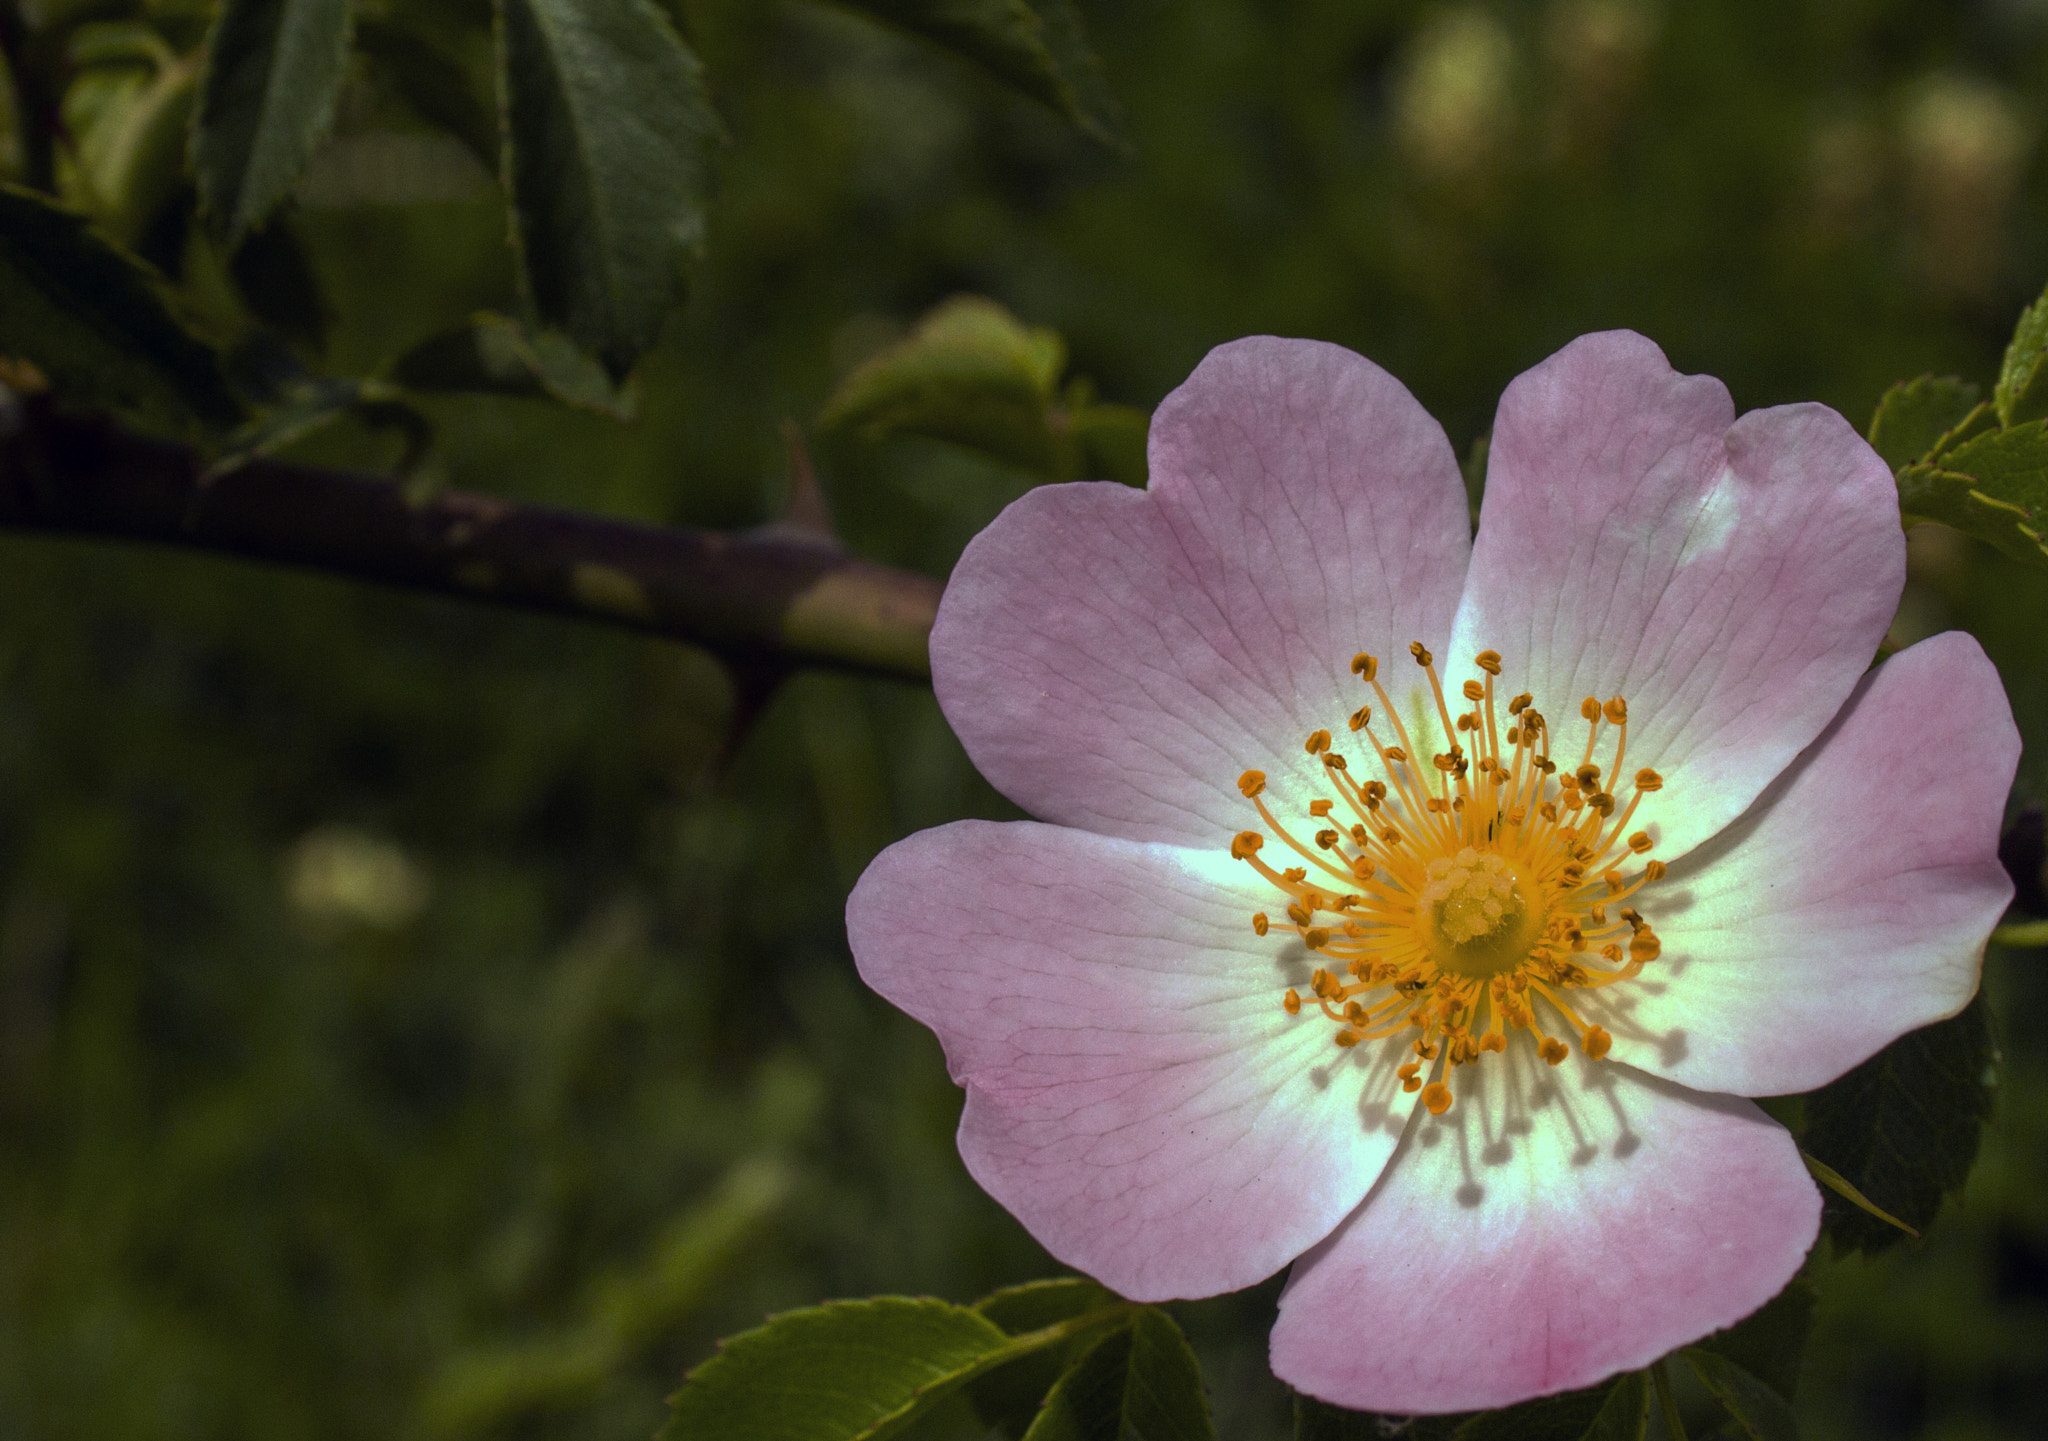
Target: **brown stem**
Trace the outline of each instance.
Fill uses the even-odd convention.
[[[928,678],[927,640],[942,585],[930,578],[857,560],[818,537],[780,527],[740,533],[653,527],[453,491],[414,501],[385,477],[258,460],[211,478],[196,450],[122,431],[103,419],[62,414],[38,396],[0,410],[0,527],[150,541],[327,571],[350,577],[624,626],[695,643],[738,663],[771,669],[809,665],[912,678]]]

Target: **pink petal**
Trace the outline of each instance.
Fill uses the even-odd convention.
[[[2021,746],[1997,673],[1972,636],[1951,631],[1895,655],[1863,680],[1834,724],[1733,827],[1676,865],[1639,903],[1663,941],[1663,955],[1636,983],[1614,986],[1610,1004],[1585,1008],[1615,1034],[1614,1055],[1692,1085],[1750,1095],[1797,1093],[1829,1082],[1904,1032],[1957,1012],[1975,992],[1985,940],[2013,894],[1996,852],[2003,809]]]
[[[1336,728],[1368,696],[1347,668],[1360,649],[1384,655],[1446,635],[1469,550],[1463,484],[1444,433],[1400,384],[1366,359],[1325,343],[1258,337],[1219,347],[1161,404],[1151,424],[1149,492],[1100,483],[1043,487],[1018,500],[966,548],[947,589],[931,640],[935,693],[981,773],[1032,814],[1106,834],[1211,847],[1253,819],[1234,782],[1246,767],[1268,770],[1279,793],[1316,781],[1300,743],[1315,728]]]
[[[1676,374],[1653,343],[1626,331],[1584,336],[1510,384],[1498,410],[1480,531],[1449,654],[1460,679],[1480,648],[1502,653],[1509,692],[1526,688],[1556,725],[1554,754],[1580,755],[1587,728],[1577,711],[1583,697],[1625,695],[1631,709],[1626,772],[1645,766],[1661,771],[1667,787],[1639,812],[1663,859],[1670,861],[1728,824],[1828,722],[1876,651],[1903,587],[1904,546],[1890,470],[1839,415],[1813,404],[1751,412],[1738,420],[1718,380]]]
[[[1555,1071],[1538,1061],[1525,1033],[1508,1052],[1456,1070],[1457,1101],[1439,1121],[1422,1114],[1366,1202],[1339,1230],[1296,1263],[1271,1340],[1273,1371],[1296,1388],[1342,1406],[1394,1413],[1437,1413],[1502,1406],[1635,1368],[1755,1310],[1788,1282],[1817,1234],[1821,1202],[1789,1135],[1747,1101],[1687,1091],[1622,1067],[1574,1058]]]
[[[1311,1006],[1289,1017],[1280,1004],[1287,986],[1307,991],[1310,966],[1300,943],[1253,935],[1251,913],[1278,909],[1279,894],[1227,855],[1121,841],[1034,823],[961,822],[918,834],[882,853],[850,897],[847,930],[861,975],[875,990],[938,1032],[954,1078],[969,1091],[958,1140],[970,1173],[1057,1257],[1137,1300],[1200,1296],[1241,1288],[1271,1274],[1335,1226],[1365,1193],[1392,1150],[1409,1108],[1389,1106],[1400,1046],[1342,1051],[1332,1043],[1337,1028]]]

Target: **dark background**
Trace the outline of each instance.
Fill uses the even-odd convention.
[[[950,1143],[958,1102],[931,1037],[859,987],[841,931],[845,889],[883,844],[954,816],[1013,814],[974,774],[923,689],[806,674],[735,733],[732,688],[715,662],[677,646],[221,561],[0,535],[0,1434],[138,1438],[647,1437],[684,1369],[771,1310],[882,1290],[969,1299],[1051,1263],[965,1176]],[[642,416],[630,425],[517,399],[437,402],[450,483],[651,521],[741,527],[773,519],[788,487],[778,422],[811,419],[841,374],[950,294],[981,293],[1060,331],[1106,398],[1150,407],[1216,342],[1258,331],[1350,344],[1402,377],[1465,449],[1510,377],[1582,331],[1630,325],[1752,406],[1820,398],[1862,425],[1889,382],[1931,370],[1989,381],[2016,314],[2048,278],[2048,3],[1600,0],[1426,6],[1354,0],[1090,0],[1083,4],[1136,147],[1120,158],[950,56],[808,0],[678,0],[730,130],[707,265],[641,377]],[[1876,1261],[1815,1262],[1823,1298],[1798,1406],[1810,1437],[2020,1438],[2048,1429],[2048,962],[2017,952],[1987,965],[2003,1056],[1999,1106],[1972,1184],[1927,1238]],[[503,203],[481,167],[366,99],[313,166],[296,219],[341,317],[330,364],[355,374],[512,292]],[[824,439],[818,457],[843,533],[860,554],[935,574],[1030,479],[938,444]],[[2029,742],[2040,739],[2048,584],[1945,532],[1921,531],[1897,639],[1966,626],[1997,659]],[[1285,1399],[1263,1367],[1274,1288],[1176,1309],[1202,1350],[1224,1437],[1281,1435]],[[301,453],[362,466],[389,463],[389,441],[343,428]],[[2041,789],[2031,745],[2020,794]]]

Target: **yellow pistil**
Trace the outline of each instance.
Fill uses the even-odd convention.
[[[1505,1050],[1509,1031],[1528,1030],[1543,1061],[1560,1065],[1570,1048],[1545,1029],[1567,1029],[1593,1061],[1608,1055],[1613,1036],[1581,1018],[1565,997],[1633,977],[1660,954],[1661,942],[1629,899],[1666,872],[1662,861],[1648,860],[1632,875],[1621,869],[1654,848],[1649,832],[1631,827],[1641,797],[1662,789],[1663,779],[1650,768],[1636,770],[1625,805],[1608,789],[1623,777],[1630,714],[1624,698],[1585,697],[1578,709],[1591,728],[1582,754],[1568,772],[1550,758],[1551,726],[1526,692],[1508,701],[1503,725],[1493,686],[1503,663],[1493,650],[1474,657],[1481,675],[1456,691],[1470,708],[1453,713],[1429,651],[1417,642],[1409,651],[1427,676],[1444,749],[1417,745],[1378,679],[1379,660],[1361,653],[1350,667],[1374,692],[1394,745],[1375,734],[1371,705],[1352,714],[1348,728],[1371,752],[1381,778],[1360,779],[1323,729],[1304,740],[1337,796],[1310,802],[1311,840],[1299,840],[1269,810],[1264,773],[1246,770],[1237,783],[1272,836],[1307,864],[1276,870],[1259,855],[1266,837],[1249,829],[1234,837],[1230,850],[1286,895],[1285,922],[1256,914],[1254,931],[1289,930],[1323,963],[1313,974],[1309,998],[1288,989],[1283,1008],[1292,1015],[1312,1004],[1337,1026],[1335,1044],[1350,1047],[1411,1031],[1414,1060],[1398,1068],[1401,1085],[1439,1116],[1452,1106],[1452,1070]],[[1604,731],[1613,731],[1611,765],[1596,764]]]

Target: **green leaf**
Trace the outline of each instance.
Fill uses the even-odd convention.
[[[1978,408],[1979,388],[1954,376],[1938,377],[1930,374],[1894,384],[1879,401],[1868,431],[1868,440],[1894,471],[1931,456],[1944,438]]]
[[[1697,1348],[1717,1353],[1745,1369],[1788,1399],[1794,1396],[1816,1299],[1812,1285],[1796,1277],[1783,1291],[1746,1319],[1697,1343]]]
[[[2044,507],[2048,507],[2048,421],[2039,420],[1978,434],[1938,454],[1935,461],[1906,467],[1898,476],[1901,509],[1906,516],[1939,521],[1984,540],[2012,558],[2037,568],[2048,567],[2048,548],[2043,545]]]
[[[469,324],[425,339],[391,364],[390,379],[409,389],[427,392],[471,392],[548,399],[622,419],[631,419],[637,407],[637,389],[631,381],[616,387],[601,366],[576,350],[572,342],[556,331],[530,337],[515,321],[485,311],[473,317]]]
[[[1039,1330],[1085,1314],[1125,1304],[1114,1293],[1092,1280],[1077,1277],[1047,1279],[1004,1288],[976,1303],[973,1309],[1013,1336]]]
[[[1983,1123],[1990,1113],[1996,1059],[1981,996],[1955,1017],[1907,1034],[1838,1080],[1805,1097],[1806,1125],[1800,1144],[1846,1178],[1870,1200],[1909,1225],[1925,1231],[1947,1195],[1963,1186],[1976,1157]],[[1881,1251],[1901,1240],[1901,1233],[1830,1193],[1825,1196],[1823,1226],[1838,1251]]]
[[[967,1394],[980,1421],[1009,1437],[1021,1437],[1034,1421],[1049,1390],[1095,1339],[1093,1332],[1084,1332],[1061,1346],[1044,1348],[1021,1360],[1000,1367],[970,1382]],[[974,1309],[1015,1337],[1091,1313],[1124,1306],[1119,1297],[1092,1281],[1080,1277],[1033,1282],[1001,1290],[977,1303]]]
[[[1197,1361],[1176,1324],[1163,1312],[1149,1306],[1139,1311],[1131,1322],[1098,1342],[1052,1389],[1024,1441],[1207,1441],[1215,1435]]]
[[[1538,1398],[1499,1410],[1406,1418],[1345,1410],[1304,1396],[1296,1397],[1296,1441],[1384,1441],[1387,1436],[1399,1436],[1405,1441],[1584,1441],[1598,1424],[1622,1428],[1606,1435],[1628,1435],[1624,1415],[1632,1403],[1640,1411],[1648,1407],[1642,1373],[1629,1373],[1580,1390]],[[1619,1402],[1619,1412],[1609,1412],[1618,1389],[1631,1385],[1644,1399]]]
[[[920,435],[965,445],[1047,478],[1067,478],[1074,464],[1052,422],[1057,383],[1065,362],[1065,344],[1053,329],[1026,326],[995,301],[964,295],[945,302],[923,318],[909,336],[866,360],[844,379],[819,415],[821,427],[857,428],[870,441],[901,435]]]
[[[172,431],[231,427],[243,417],[243,406],[226,383],[218,354],[183,325],[172,309],[158,275],[92,229],[85,218],[29,191],[0,185],[0,355],[30,360],[50,381],[59,398],[75,405],[106,408]]]
[[[314,148],[330,126],[347,65],[350,30],[349,0],[226,0],[209,40],[209,56],[192,135],[192,158],[202,210],[231,244],[266,218],[293,188]]]
[[[322,349],[334,318],[304,246],[288,217],[279,216],[248,235],[229,261],[229,271],[249,311],[266,325],[317,353]]]
[[[1604,1403],[1580,1441],[1644,1441],[1650,1402],[1650,1387],[1645,1372],[1638,1371],[1625,1374],[1610,1390]]]
[[[784,1315],[722,1344],[718,1354],[691,1373],[673,1401],[662,1441],[874,1441],[895,1434],[930,1407],[988,1371],[1128,1316],[1122,1305],[1012,1337],[977,1310],[930,1299],[884,1297],[837,1302]]]
[[[1072,0],[842,0],[852,6],[967,57],[1025,93],[1053,107],[1084,132],[1114,148],[1125,148],[1122,116]]]
[[[1897,1229],[1918,1240],[1919,1232],[1872,1202],[1836,1171],[1803,1150],[1800,1157],[1815,1180],[1867,1214]]]
[[[655,340],[667,315],[683,298],[686,269],[704,248],[711,151],[723,134],[704,87],[701,65],[651,0],[497,0],[497,25],[505,174],[526,291],[544,328],[559,328],[619,381]]]
[[[73,142],[74,165],[68,173],[64,197],[89,211],[118,243],[134,247],[184,187],[186,139],[198,82],[198,56],[181,58],[147,25],[90,25],[69,47],[77,75],[65,96],[61,115]]]
[[[1717,1352],[1694,1347],[1684,1349],[1679,1353],[1714,1397],[1733,1418],[1742,1434],[1752,1441],[1797,1441],[1798,1432],[1791,1408],[1784,1398],[1740,1365]]]
[[[2042,363],[2048,356],[2048,291],[2044,295],[2022,313],[2004,358],[1995,394],[1995,403],[2000,423],[2007,427],[2048,416],[2048,367]]]
[[[376,381],[315,377],[291,386],[255,419],[232,435],[208,471],[211,476],[224,475],[258,457],[273,454],[353,414],[371,428],[396,432],[404,446],[394,469],[400,477],[410,477],[432,449],[433,423],[385,384]]]
[[[364,56],[377,78],[425,121],[455,135],[494,176],[499,168],[499,137],[497,116],[479,97],[470,73],[454,55],[416,30],[392,19],[365,16],[357,21],[355,39],[358,52]]]

